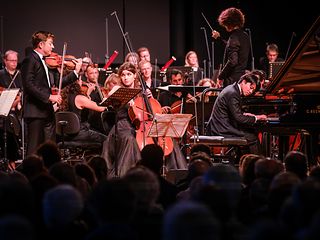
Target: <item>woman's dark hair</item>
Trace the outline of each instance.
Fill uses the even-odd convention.
[[[60,110],[64,111],[68,111],[69,109],[69,97],[68,99],[69,94],[74,94],[78,95],[82,94],[83,95],[81,88],[77,81],[75,82],[74,82],[64,88],[61,93],[62,100],[63,100],[60,106]]]

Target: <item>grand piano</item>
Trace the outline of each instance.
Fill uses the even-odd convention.
[[[251,109],[254,105],[261,110],[269,109],[269,112],[261,112],[269,114],[273,117],[262,127],[262,131],[269,132],[274,135],[283,136],[290,134],[301,133],[303,136],[305,154],[307,153],[310,165],[315,165],[319,163],[319,149],[320,115],[320,15],[305,35],[286,62],[282,66],[272,80],[267,86],[262,98],[253,104],[249,102],[247,105]],[[282,159],[287,152],[283,148],[279,158]],[[282,142],[278,145],[286,144],[279,138]],[[274,112],[270,112],[270,105]]]

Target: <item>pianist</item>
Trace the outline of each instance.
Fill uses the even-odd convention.
[[[251,95],[260,88],[260,82],[256,75],[252,73],[247,73],[241,77],[239,81],[224,88],[218,96],[213,107],[211,115],[206,128],[206,135],[218,135],[226,137],[244,137],[248,142],[248,148],[246,152],[257,154],[261,153],[259,142],[253,126],[256,121],[267,121],[267,115],[255,115],[250,113],[246,113],[242,111],[241,97],[246,97]]]

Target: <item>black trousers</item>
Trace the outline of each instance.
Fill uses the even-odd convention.
[[[26,138],[26,156],[28,156],[35,153],[35,152],[39,145],[43,143],[48,140],[50,140],[55,141],[56,137],[55,128],[55,121],[54,117],[50,118],[27,118],[25,119],[26,125],[26,133],[27,131]]]

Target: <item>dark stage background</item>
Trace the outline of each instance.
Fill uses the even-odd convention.
[[[61,54],[64,41],[68,43],[67,53],[79,57],[83,57],[85,52],[90,53],[94,61],[101,64],[105,63],[105,54],[111,55],[115,49],[120,53],[114,63],[119,64],[123,62],[123,56],[128,52],[124,43],[116,18],[110,14],[116,11],[124,31],[128,33],[129,38],[134,50],[142,46],[150,48],[152,61],[156,60],[161,67],[173,54],[178,59],[173,65],[184,65],[184,55],[190,50],[194,50],[198,53],[200,64],[208,58],[204,32],[200,27],[205,27],[208,36],[210,55],[212,45],[211,32],[201,15],[202,11],[213,27],[227,37],[225,33],[218,25],[216,20],[222,9],[232,6],[242,9],[246,16],[245,28],[251,29],[254,56],[256,67],[260,57],[264,55],[266,43],[276,42],[280,49],[280,55],[284,58],[286,54],[292,34],[295,33],[290,52],[294,49],[320,13],[314,0],[301,1],[297,4],[291,1],[271,0],[246,1],[198,0],[163,0],[159,1],[145,0],[95,0],[77,3],[59,0],[48,2],[38,0],[28,1],[11,0],[3,2],[0,7],[1,25],[1,52],[11,49],[17,50],[20,54],[22,60],[25,48],[30,45],[30,38],[33,32],[40,30],[47,30],[52,32],[56,35],[55,44],[55,51]],[[221,63],[224,47],[218,40],[214,45],[214,61],[216,68]]]

